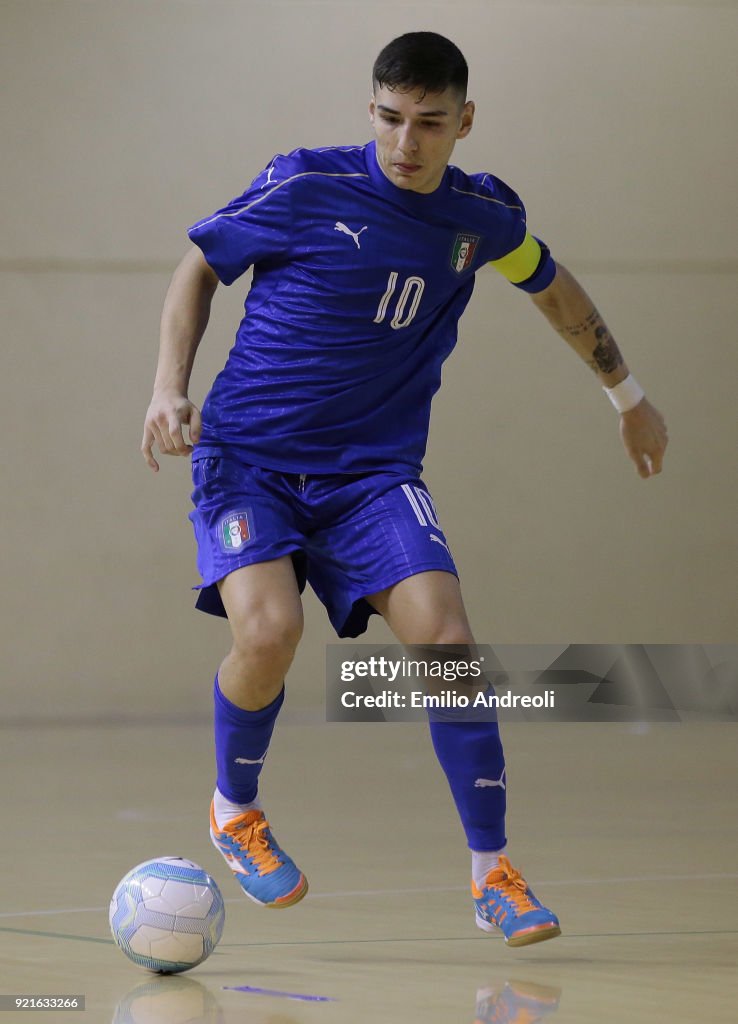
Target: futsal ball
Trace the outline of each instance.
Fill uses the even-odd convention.
[[[126,874],[115,889],[110,903],[109,918],[112,935],[119,948],[134,963],[153,972],[171,974],[188,970],[204,961],[213,951],[221,937],[225,915],[223,900],[216,882],[197,864],[179,857],[159,857],[139,864]]]

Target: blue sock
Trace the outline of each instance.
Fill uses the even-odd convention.
[[[252,712],[237,707],[222,694],[216,674],[214,688],[214,725],[217,779],[217,788],[228,800],[238,804],[251,803],[256,797],[259,777],[269,745],[277,716],[284,700],[284,686],[274,701],[265,708]]]
[[[479,851],[500,850],[506,845],[505,825],[506,797],[505,761],[497,721],[453,721],[447,713],[444,720],[439,720],[439,713],[434,710],[429,713],[431,738],[438,759],[447,777],[470,849]]]

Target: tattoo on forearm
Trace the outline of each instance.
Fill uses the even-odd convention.
[[[597,309],[593,308],[586,318],[578,323],[561,326],[557,331],[566,338],[572,339],[588,333],[594,332],[596,344],[587,363],[595,373],[610,373],[623,363],[623,359],[615,341],[603,321]]]
[[[611,373],[624,362],[618,347],[607,328],[604,324],[596,328],[595,333],[597,344],[592,352],[593,359],[588,363],[594,372]]]
[[[596,323],[601,323],[601,319],[597,310],[593,308],[590,314],[582,321],[576,324],[562,326],[557,330],[563,335],[567,335],[572,337],[576,337],[591,330]]]

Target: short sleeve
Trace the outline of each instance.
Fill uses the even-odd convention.
[[[493,204],[498,216],[499,229],[495,234],[496,253],[487,261],[493,268],[519,289],[531,293],[542,291],[552,282],[556,272],[556,265],[546,244],[531,233],[527,227],[525,206],[519,196],[504,182],[492,175],[486,175],[479,181],[486,197]]]
[[[242,195],[234,199],[224,208],[196,223],[188,229],[189,239],[200,248],[206,260],[224,284],[229,285],[245,272],[249,267],[261,261],[277,260],[287,255],[290,246],[289,227],[291,222],[290,207],[290,184],[295,175],[282,176],[275,173],[276,159],[262,172]]]

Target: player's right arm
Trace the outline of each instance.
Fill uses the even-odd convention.
[[[212,299],[220,279],[209,265],[198,247],[192,246],[175,271],[166,295],[161,319],[159,356],[152,397],[146,416],[141,451],[149,467],[156,472],[160,468],[151,450],[155,444],[162,455],[188,455],[199,439],[201,427],[200,411],[187,397],[190,377],[197,349],[208,323]],[[190,444],[185,441],[182,428],[188,424]]]

